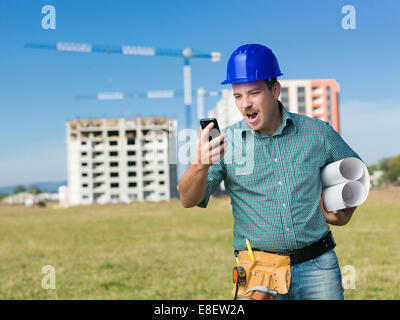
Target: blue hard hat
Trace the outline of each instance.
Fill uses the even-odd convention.
[[[258,44],[247,44],[241,46],[233,52],[228,62],[227,71],[227,77],[225,81],[221,82],[221,84],[243,83],[272,78],[274,78],[282,75],[276,57],[272,51],[265,46]]]

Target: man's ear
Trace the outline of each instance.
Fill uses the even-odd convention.
[[[277,100],[280,94],[281,88],[281,86],[278,80],[274,85],[272,89],[272,93],[274,98],[275,99]]]

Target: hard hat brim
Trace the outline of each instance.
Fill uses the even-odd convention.
[[[284,74],[280,72],[276,74],[277,75],[266,77],[255,78],[248,77],[250,78],[237,78],[233,80],[229,80],[227,79],[222,82],[221,81],[221,85],[231,84],[238,83],[243,83],[252,82],[260,80],[264,80],[273,78],[278,77],[283,75]]]

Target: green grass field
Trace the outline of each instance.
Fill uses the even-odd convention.
[[[234,264],[232,244],[232,226],[233,222],[229,197],[211,199],[208,209],[184,209],[177,200],[160,203],[142,203],[100,206],[76,207],[66,209],[44,208],[29,208],[0,205],[0,299],[231,299],[230,293],[232,288],[231,272]],[[358,209],[347,226],[331,228],[337,243],[336,251],[339,258],[340,266],[351,265],[356,269],[356,288],[345,290],[345,299],[400,299],[400,189],[371,190],[368,201]],[[42,288],[42,268],[45,264],[54,266],[56,273],[56,290],[46,290]]]

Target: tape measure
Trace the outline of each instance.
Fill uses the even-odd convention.
[[[236,285],[240,285],[241,286],[246,284],[246,273],[245,269],[241,266],[235,266],[233,269],[233,281]]]

